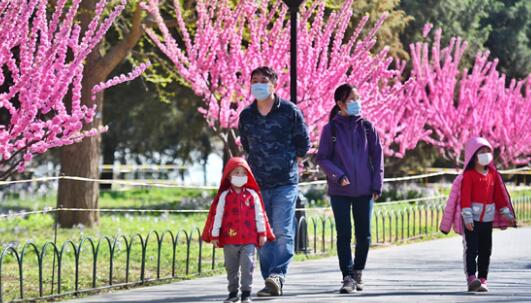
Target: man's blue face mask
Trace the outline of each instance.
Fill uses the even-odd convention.
[[[271,94],[268,83],[255,83],[251,85],[251,94],[259,101],[261,101],[267,99]]]

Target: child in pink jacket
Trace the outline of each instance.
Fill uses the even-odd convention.
[[[487,277],[492,245],[492,228],[505,228],[511,226],[516,226],[516,219],[509,195],[506,189],[501,176],[497,171],[492,161],[492,147],[486,139],[479,137],[474,137],[467,142],[465,148],[465,169],[456,179],[453,183],[448,202],[446,206],[440,226],[440,230],[446,234],[452,229],[463,236],[465,273],[467,278],[468,291],[477,291],[484,292],[488,291],[487,282]]]

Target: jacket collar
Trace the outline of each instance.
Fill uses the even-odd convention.
[[[271,111],[277,110],[280,108],[280,104],[281,98],[276,94],[274,94],[274,101],[273,105],[271,109]],[[257,106],[257,102],[259,102],[255,99],[251,105],[251,108],[254,112],[259,114],[259,112]]]
[[[343,116],[339,114],[337,114],[333,119],[336,123],[348,125],[349,124],[353,124],[358,122],[362,120],[363,118],[362,119],[361,115],[355,116]]]

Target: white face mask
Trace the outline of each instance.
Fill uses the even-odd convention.
[[[493,159],[493,157],[491,153],[480,153],[482,154],[478,154],[478,163],[483,166],[488,166],[486,165],[490,164]]]
[[[236,187],[240,187],[244,186],[247,182],[248,180],[247,176],[231,176],[231,184]]]

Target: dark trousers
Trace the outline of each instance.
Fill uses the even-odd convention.
[[[470,231],[465,228],[464,247],[464,258],[466,274],[469,276],[474,275],[478,272],[478,278],[482,278],[487,279],[488,272],[492,247],[492,222],[474,222],[474,227],[473,231]]]
[[[339,261],[340,269],[344,277],[352,274],[352,270],[364,270],[371,241],[371,221],[373,202],[371,196],[352,197],[340,196],[331,196],[331,204],[334,216],[337,235],[337,253]],[[354,261],[352,260],[351,243],[352,235],[351,212],[354,219],[355,235],[356,240]]]

